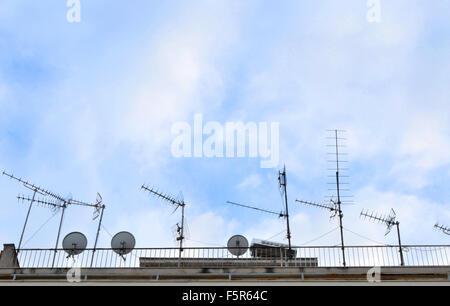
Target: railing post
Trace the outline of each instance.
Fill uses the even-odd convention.
[[[281,267],[283,267],[283,250],[284,249],[280,248],[280,259]]]

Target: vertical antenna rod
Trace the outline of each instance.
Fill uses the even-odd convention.
[[[287,194],[287,190],[286,186],[287,182],[286,177],[286,168],[284,165],[283,172],[279,171],[279,184],[281,189],[282,187],[284,192],[285,208],[285,212],[287,236],[289,248],[289,252],[291,252],[291,237],[289,221],[288,203]]]
[[[337,204],[339,219],[340,232],[341,240],[341,246],[342,252],[343,264],[344,268],[346,266],[345,255],[344,243],[343,230],[343,223],[342,225],[343,214],[341,208],[340,190],[339,177],[339,161],[338,140],[338,132],[339,131],[335,130],[335,134],[336,154],[336,175],[337,195]]]
[[[58,231],[57,238],[55,246],[54,254],[52,264],[52,268],[54,267],[55,259],[56,259],[57,249],[58,244],[61,230],[64,216],[65,210],[67,206],[65,201],[62,207],[62,210],[60,222]]]
[[[184,201],[182,206],[181,204],[182,212],[181,227],[177,228],[179,230],[180,236],[176,238],[178,239],[180,243],[179,262],[181,261],[181,254],[183,250],[183,241],[185,237],[184,236],[184,210],[185,208]]]
[[[402,247],[400,233],[399,227],[399,223],[398,220],[395,224],[397,228],[398,239],[399,245],[399,250],[401,262],[401,266],[404,266],[404,259]]]

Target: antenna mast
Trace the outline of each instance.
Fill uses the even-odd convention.
[[[181,255],[183,251],[183,240],[185,239],[184,234],[184,214],[185,204],[184,200],[179,200],[174,198],[174,197],[164,194],[161,193],[152,188],[142,185],[141,188],[170,203],[176,206],[175,210],[181,207],[182,216],[181,217],[181,226],[177,225],[178,238],[177,236],[176,240],[179,241],[179,267],[181,264]]]
[[[343,228],[342,220],[343,218],[343,214],[341,208],[340,186],[339,177],[339,155],[338,134],[338,130],[334,130],[335,134],[336,164],[336,177],[337,199],[337,205],[339,220],[340,231],[341,241],[341,245],[343,260],[343,264],[344,268],[346,266],[345,255],[344,245]]]
[[[284,194],[285,206],[285,213],[284,217],[286,218],[286,226],[287,236],[289,248],[289,252],[291,253],[291,237],[289,221],[288,205],[287,192],[286,183],[287,185],[286,172],[286,168],[284,165],[283,172],[279,171],[279,175],[278,177],[279,183],[279,187],[283,189]]]
[[[328,196],[332,205],[320,204],[312,202],[297,200],[295,201],[303,204],[313,206],[329,210],[333,213],[331,219],[337,215],[339,218],[339,222],[341,245],[343,266],[346,267],[345,250],[343,231],[343,213],[341,207],[342,202],[341,199],[341,189],[340,185],[343,183],[340,180],[340,162],[345,162],[347,161],[342,161],[338,158],[345,153],[339,153],[339,147],[343,146],[338,143],[338,140],[345,140],[344,138],[338,137],[338,133],[342,133],[346,131],[340,130],[332,130],[327,132],[333,132],[333,137],[327,137],[334,140],[334,145],[326,145],[328,146],[335,147],[335,152],[329,153],[335,156],[336,160],[330,160],[327,162],[332,162],[336,164],[336,168],[330,169],[328,170],[335,170],[335,175],[331,175],[335,178],[336,189],[329,189],[331,190],[335,190],[337,194],[337,201],[333,200],[333,196]]]
[[[399,221],[396,221],[396,216],[395,212],[392,208],[391,210],[391,214],[388,216],[379,216],[375,214],[372,213],[369,215],[368,211],[364,212],[363,210],[360,215],[368,218],[374,221],[377,221],[383,223],[387,226],[387,230],[385,234],[385,237],[391,230],[392,226],[396,225],[397,229],[398,240],[399,246],[399,250],[401,266],[404,266],[404,260],[402,247],[400,234],[399,225]]]
[[[238,206],[255,210],[267,213],[276,215],[281,218],[286,218],[286,229],[287,237],[289,245],[289,250],[287,254],[288,256],[289,257],[293,255],[291,244],[291,235],[289,223],[288,204],[286,184],[286,170],[284,166],[283,171],[279,171],[279,175],[278,177],[279,183],[279,187],[282,188],[283,192],[284,192],[285,212],[276,212],[259,208],[257,207],[245,205],[229,201],[226,202],[226,203]]]

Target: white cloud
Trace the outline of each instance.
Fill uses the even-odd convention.
[[[252,189],[256,188],[260,186],[262,182],[261,176],[257,174],[252,174],[248,176],[247,176],[243,181],[236,186],[237,189],[244,190]]]
[[[123,141],[129,142],[134,147],[136,155],[142,162],[154,164],[153,160],[160,162],[161,148],[170,147],[171,135],[171,124],[191,118],[193,113],[206,113],[218,107],[222,102],[224,91],[224,83],[221,73],[221,63],[223,58],[229,51],[228,47],[233,44],[236,36],[236,19],[230,5],[225,2],[203,3],[191,6],[188,13],[183,13],[157,31],[157,37],[149,42],[136,70],[140,80],[130,88],[129,102],[123,112],[123,121],[119,122],[120,129],[118,133]],[[217,14],[223,17],[216,20]],[[173,26],[174,21],[179,27]]]
[[[433,25],[424,21],[422,4],[412,4],[407,1],[383,3],[381,24],[367,24],[365,2],[344,5],[331,1],[314,5],[310,15],[298,19],[298,12],[291,11],[292,16],[266,21],[249,12],[253,4],[232,4],[228,1],[214,2],[203,1],[183,5],[174,10],[153,30],[139,32],[139,44],[121,49],[116,42],[101,41],[102,49],[112,52],[86,55],[58,54],[53,58],[75,59],[67,64],[77,68],[66,72],[72,75],[47,92],[39,93],[40,99],[58,101],[45,105],[36,115],[38,123],[29,136],[34,142],[30,153],[10,168],[22,166],[34,169],[33,179],[41,174],[61,184],[76,185],[84,184],[87,189],[103,187],[116,197],[112,201],[129,201],[127,194],[134,176],[151,177],[153,182],[161,182],[160,177],[174,175],[165,167],[170,160],[171,124],[179,120],[191,120],[193,113],[206,113],[212,119],[235,116],[245,121],[250,116],[256,121],[280,121],[280,158],[287,163],[289,182],[297,180],[317,182],[326,175],[325,129],[337,127],[348,129],[350,162],[366,165],[358,170],[362,174],[375,173],[381,160],[387,169],[384,174],[377,173],[359,186],[371,185],[356,191],[358,207],[345,206],[345,226],[376,240],[395,242],[395,236],[385,238],[383,228],[358,220],[361,206],[387,212],[395,207],[407,241],[423,242],[434,235],[427,224],[449,217],[448,210],[423,197],[397,190],[402,185],[418,189],[447,179],[450,149],[448,95],[444,59],[435,57],[432,78],[427,78],[418,67],[426,57],[420,46],[432,46],[423,34]],[[284,219],[255,218],[244,225],[217,214],[212,203],[201,203],[202,211],[196,211],[189,220],[192,240],[223,243],[236,230],[244,231],[248,238],[268,238],[285,229]],[[178,221],[178,215],[170,216],[166,207],[156,210],[152,207],[111,216],[114,230],[127,229],[135,233],[140,247],[165,246],[172,240],[171,227]],[[302,208],[301,213],[291,212],[293,241],[301,244],[337,227],[337,219],[329,220],[328,212]],[[236,199],[252,187],[256,203],[267,204],[269,190],[259,174],[254,172],[235,187]],[[195,192],[208,193],[212,197],[220,192],[216,186],[204,187],[212,171],[222,172],[224,181],[234,180],[227,168],[218,166],[193,174],[201,187],[187,185]],[[22,45],[23,52],[47,52],[50,59],[54,57],[43,46],[60,38],[50,31],[43,37],[27,38],[29,26],[23,23],[20,37],[27,41],[39,41],[40,51]],[[279,23],[279,33],[257,38],[243,36],[265,27],[271,30],[271,21]],[[314,243],[337,244],[340,237],[334,232]],[[0,15],[11,21],[18,12],[0,9]],[[379,188],[377,182],[393,179],[398,185]],[[347,243],[361,243],[361,239],[346,232]],[[432,177],[431,172],[442,169],[447,177]],[[132,174],[121,168],[130,167],[130,160],[137,161]],[[5,87],[0,84],[0,104],[4,105]],[[106,164],[101,163],[115,154],[122,155]],[[21,102],[7,107],[21,110]],[[273,239],[285,241],[283,233]],[[41,7],[41,14],[47,14],[47,7]],[[425,228],[417,234],[418,223]],[[7,5],[16,7],[15,1],[8,1]],[[48,173],[52,165],[57,173]],[[7,29],[16,25],[8,21]],[[292,189],[306,187],[289,185]],[[60,50],[49,44],[48,49]],[[77,172],[89,172],[82,177]],[[125,186],[119,191],[114,190],[118,186]],[[100,168],[105,174],[99,176]]]

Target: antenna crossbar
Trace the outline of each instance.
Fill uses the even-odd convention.
[[[373,220],[379,221],[388,225],[395,225],[399,222],[397,221],[395,221],[395,217],[392,216],[388,217],[380,217],[377,215],[372,213],[370,214],[367,212],[362,211],[360,215],[361,216],[363,216]]]
[[[147,187],[149,186],[142,185],[141,188],[155,195],[160,198],[169,202],[175,205],[182,206],[186,205],[185,204],[184,201],[180,201],[175,199],[175,198],[165,194],[163,194],[157,191],[153,188]]]
[[[91,207],[98,208],[99,206],[98,204],[86,203],[81,201],[70,199],[68,201],[67,199],[67,204],[72,205],[83,206],[87,207]]]
[[[296,199],[296,202],[298,202],[302,204],[313,206],[325,209],[332,211],[337,211],[337,209],[335,207],[326,205],[313,202],[305,201]]]
[[[3,170],[3,175],[4,175],[21,183],[27,188],[31,190],[41,194],[41,195],[48,196],[52,197],[60,201],[65,202],[66,200],[62,197],[50,191],[44,189],[26,181],[22,180],[22,179],[15,176],[4,171]]]
[[[282,212],[278,213],[273,211],[263,209],[256,207],[246,205],[230,201],[227,201],[226,203],[247,208],[255,210],[260,211],[271,214],[277,215],[281,218],[282,217],[287,217],[285,216],[287,215]]]
[[[18,197],[17,195],[17,199],[21,201],[25,201],[37,203],[42,205],[53,206],[51,207],[62,208],[66,206],[63,204],[53,202],[37,199],[33,199],[29,197],[22,196],[19,195]]]
[[[435,224],[434,227],[440,230],[445,233],[445,234],[450,235],[450,227],[445,226],[437,224]]]

